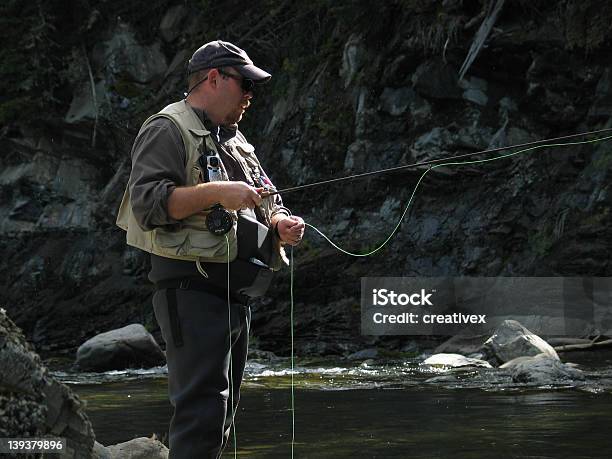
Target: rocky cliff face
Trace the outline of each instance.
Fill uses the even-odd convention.
[[[181,96],[186,61],[194,49],[210,39],[223,38],[243,46],[258,64],[274,73],[272,82],[258,92],[242,126],[276,185],[282,188],[324,179],[609,126],[612,107],[609,24],[612,14],[593,1],[521,2],[486,1],[385,2],[384,6],[357,0],[339,6],[333,2],[316,2],[306,6],[267,1],[218,9],[205,2],[153,2],[149,10],[108,0],[92,11],[82,0],[68,4],[34,2],[17,21],[17,2],[7,2],[3,16],[12,18],[4,32],[13,49],[2,52],[4,97],[0,101],[0,192],[1,272],[0,301],[41,351],[72,350],[89,337],[136,320],[155,327],[151,315],[146,256],[125,246],[123,234],[113,222],[129,172],[130,145],[143,118]],[[358,260],[338,253],[312,231],[296,252],[296,337],[301,352],[335,353],[353,349],[368,338],[359,337],[359,279],[363,276],[429,276],[608,275],[610,271],[612,144],[606,142],[542,150],[489,164],[436,169],[426,177],[397,236],[376,256]],[[287,206],[352,251],[369,250],[389,234],[400,217],[422,171],[410,171],[285,195]],[[254,331],[262,347],[282,353],[288,347],[288,274],[279,276],[278,288],[254,307]],[[18,39],[15,34],[26,22],[31,32]],[[23,73],[26,63],[38,70]]]

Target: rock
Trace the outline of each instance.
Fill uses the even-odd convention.
[[[305,343],[298,348],[298,353],[305,355],[317,355],[321,356],[328,355],[343,355],[345,350],[341,344],[335,343],[330,343],[322,341],[312,341]]]
[[[493,149],[506,146],[508,145],[507,140],[507,135],[506,130],[508,122],[507,117],[506,120],[502,126],[494,133],[486,149]]]
[[[344,163],[344,168],[349,171],[360,173],[366,171],[368,167],[367,160],[372,152],[373,144],[369,141],[356,140],[355,142],[351,143],[348,147]]]
[[[340,76],[344,81],[344,87],[347,88],[353,81],[358,71],[362,68],[365,63],[365,52],[363,48],[361,37],[356,34],[349,35],[349,37],[344,47],[340,72]]]
[[[475,121],[455,132],[443,127],[436,127],[416,138],[414,142],[409,148],[410,153],[415,161],[423,161],[448,156],[455,152],[458,147],[467,148],[475,150],[484,150],[489,144],[493,134],[491,129],[487,127],[482,127],[478,125],[478,114],[471,110],[467,110],[464,116],[472,118]],[[448,174],[455,174],[458,172],[465,171],[465,167],[459,168],[450,167],[448,168],[436,168],[431,172],[440,173],[444,169],[448,169]]]
[[[148,83],[164,75],[167,68],[167,61],[158,42],[148,46],[142,45],[136,41],[134,32],[128,24],[119,22],[110,40],[97,44],[94,48],[92,55],[93,68],[98,69],[105,69],[112,74],[111,78],[126,78],[130,81],[138,83]]]
[[[404,344],[400,351],[404,353],[410,353],[415,354],[419,352],[419,346],[416,341],[412,340],[407,343]]]
[[[160,33],[166,42],[172,42],[180,35],[182,30],[180,26],[187,14],[187,10],[184,5],[179,4],[170,8],[164,16],[160,24]]]
[[[272,115],[265,129],[266,134],[270,133],[278,126],[283,124],[291,112],[297,108],[292,102],[296,97],[298,86],[297,80],[291,80],[285,97],[275,100],[272,110]]]
[[[154,438],[139,437],[132,440],[107,447],[110,452],[112,459],[167,459],[169,454],[168,448],[160,442]]]
[[[51,155],[41,152],[34,153],[36,154],[26,156],[23,161],[3,167],[0,173],[0,185],[16,185],[25,181],[41,184],[47,186],[51,186],[56,179],[56,172],[58,171],[61,160]]]
[[[450,354],[442,353],[433,355],[425,360],[421,365],[427,365],[439,367],[449,367],[456,368],[470,366],[490,368],[492,367],[487,361],[470,358],[457,354]]]
[[[102,108],[107,106],[106,91],[106,82],[102,80],[95,84],[96,101],[94,101],[91,85],[89,81],[81,84],[76,90],[65,118],[66,123],[76,123],[85,119],[93,120],[101,112]]]
[[[415,160],[422,161],[440,156],[447,153],[446,149],[452,145],[454,139],[452,134],[447,129],[439,127],[434,127],[434,128],[418,137],[410,148],[410,150],[414,156]]]
[[[248,351],[248,356],[249,360],[253,359],[266,360],[277,360],[278,356],[272,352],[253,348],[249,348]]]
[[[386,67],[381,78],[381,83],[384,85],[397,86],[401,85],[410,79],[411,74],[414,69],[415,61],[405,54],[400,54],[391,62],[386,64]]]
[[[186,50],[180,50],[174,57],[168,67],[164,75],[164,80],[174,73],[176,73],[182,76],[184,69],[185,62],[190,58],[190,53]]]
[[[366,87],[360,87],[354,89],[355,97],[355,135],[356,139],[360,139],[371,133],[373,128],[375,110],[369,106],[369,96],[370,90]]]
[[[507,96],[506,96],[499,100],[499,107],[498,111],[500,118],[504,119],[508,119],[511,113],[516,113],[518,110],[518,105],[514,100]]]
[[[380,97],[380,109],[388,113],[393,116],[397,116],[403,114],[408,108],[415,97],[415,91],[411,88],[385,88]]]
[[[420,122],[428,119],[431,114],[431,107],[429,103],[414,92],[413,88],[403,87],[401,88],[385,88],[379,99],[379,104],[378,109],[393,116],[398,116],[404,114],[407,110],[412,117],[412,122]]]
[[[591,344],[593,340],[581,338],[563,337],[559,337],[555,338],[551,338],[546,341],[552,346],[561,346],[579,344]]]
[[[352,360],[357,360],[374,359],[378,357],[379,353],[377,349],[375,348],[367,348],[369,349],[364,349],[353,353],[348,356],[347,355],[347,359]]]
[[[488,99],[486,93],[488,85],[486,81],[475,77],[468,77],[470,78],[465,78],[459,81],[459,85],[464,91],[462,97],[466,100],[482,106],[486,106]]]
[[[543,353],[533,356],[526,356],[518,357],[507,362],[499,368],[510,371],[512,379],[516,382],[543,384],[564,383],[585,379],[583,372],[569,365],[563,363],[547,354]]]
[[[111,456],[111,452],[109,448],[103,445],[96,441],[93,448],[92,453],[92,459],[115,459]]]
[[[468,329],[452,337],[434,349],[434,354],[443,353],[451,353],[464,355],[466,356],[477,352],[482,348],[482,344],[485,342],[489,335],[474,335],[470,333]]]
[[[547,342],[524,327],[518,322],[514,320],[505,320],[495,331],[493,335],[483,344],[482,350],[488,361],[492,359],[501,363],[505,363],[518,357],[527,356],[534,356],[543,353],[553,359],[560,360],[556,352]]]
[[[402,202],[393,196],[388,196],[382,204],[379,211],[379,215],[381,220],[390,224],[397,224],[398,218],[400,214],[403,209]]]
[[[456,71],[450,66],[438,60],[430,60],[420,65],[413,75],[412,80],[414,89],[422,96],[437,99],[460,99],[462,96],[462,92],[458,85]]]
[[[604,95],[596,98],[593,104],[590,108],[588,114],[589,122],[605,121],[611,117],[612,117],[612,95]]]
[[[66,438],[67,446],[62,457],[71,458],[90,458],[95,439],[91,424],[84,412],[84,408],[80,400],[68,387],[51,377],[38,356],[26,341],[18,327],[8,318],[4,310],[0,309],[0,387],[0,437],[36,437],[49,436]]]
[[[79,347],[75,364],[82,371],[98,371],[119,370],[132,367],[151,367],[165,364],[165,357],[162,351],[150,333],[140,324],[132,324],[122,328],[99,334],[88,340]]]

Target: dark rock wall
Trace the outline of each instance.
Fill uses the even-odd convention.
[[[275,183],[281,187],[609,126],[612,111],[610,6],[594,1],[505,1],[483,45],[460,82],[457,77],[483,21],[490,17],[496,2],[466,1],[324,2],[224,2],[221,8],[209,2],[153,2],[145,11],[139,2],[108,1],[96,5],[75,1],[32,3],[20,20],[16,1],[3,6],[6,39],[12,47],[2,51],[4,92],[0,104],[0,233],[0,301],[41,350],[73,349],[94,334],[137,320],[155,330],[151,313],[146,256],[125,246],[123,233],[114,226],[114,218],[129,172],[129,151],[138,127],[147,116],[182,95],[186,61],[194,48],[219,37],[241,44],[258,64],[275,74],[271,83],[258,91],[242,125]],[[439,168],[426,176],[396,237],[375,256],[357,260],[337,252],[311,230],[296,252],[296,338],[300,352],[337,353],[376,340],[359,336],[360,276],[457,276],[610,275],[610,142],[539,150],[522,156],[483,165]],[[410,171],[285,195],[289,207],[353,252],[371,250],[390,233],[402,213],[422,171]],[[254,304],[253,329],[261,347],[282,353],[288,351],[288,272],[283,272],[272,295]],[[14,33],[27,22],[29,33],[18,39]]]

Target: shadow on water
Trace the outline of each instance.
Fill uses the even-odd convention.
[[[296,374],[295,405],[295,458],[389,458],[593,458],[612,457],[612,393],[607,390],[595,392],[560,388],[532,388],[501,385],[493,392],[490,387],[438,386],[426,382],[432,375],[409,366],[403,374],[395,368],[367,368],[364,376],[361,367],[300,368]],[[167,380],[163,374],[88,383],[86,378],[73,380],[71,386],[87,403],[87,412],[93,424],[98,441],[107,445],[154,433],[165,441],[171,410],[167,397]],[[255,362],[245,381],[236,424],[238,455],[242,457],[264,458],[291,457],[290,373],[285,369],[258,368]],[[234,455],[231,443],[225,456]]]

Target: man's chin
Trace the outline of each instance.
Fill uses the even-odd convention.
[[[242,113],[241,113],[234,116],[231,116],[227,118],[225,123],[223,123],[227,126],[229,126],[237,124],[242,120]]]

